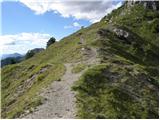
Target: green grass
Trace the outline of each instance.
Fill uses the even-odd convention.
[[[77,113],[79,118],[94,119],[100,118],[109,119],[115,119],[122,118],[120,119],[133,118],[144,118],[142,119],[149,118],[158,118],[158,94],[151,89],[148,85],[144,86],[144,83],[140,82],[144,80],[138,78],[143,74],[145,74],[141,68],[142,67],[136,67],[138,66],[127,68],[123,68],[115,64],[111,65],[112,64],[103,64],[95,66],[93,68],[89,69],[82,75],[80,79],[75,85],[73,88],[73,90],[77,91],[77,106],[78,110]],[[130,73],[128,73],[128,72],[130,68]],[[142,79],[146,79],[145,77]],[[150,101],[147,100],[150,99]],[[135,86],[133,87],[130,86]],[[142,92],[139,91],[144,91]],[[142,96],[140,97],[137,96]]]
[[[61,64],[43,65],[45,64],[38,66],[37,66],[29,71],[28,69],[30,66],[15,65],[11,67],[9,66],[3,69],[2,72],[2,114],[2,118],[16,118],[22,113],[26,110],[33,108],[42,103],[43,98],[39,96],[39,94],[43,88],[45,88],[55,80],[58,80],[63,75],[65,71],[65,67]],[[29,86],[29,83],[25,82],[30,78],[37,73],[43,68],[46,66],[48,66],[48,68],[44,73],[40,73],[31,81],[35,81],[34,82],[30,88],[25,87],[25,86]],[[25,90],[22,95],[17,92]],[[20,86],[22,86],[22,88],[18,90],[16,89]],[[12,72],[8,72],[8,70],[12,70]],[[17,97],[16,98],[16,93],[19,96]]]
[[[157,33],[158,33],[158,26],[159,26],[157,21],[159,20],[159,15],[158,11],[155,11],[150,9],[146,9],[141,5],[135,5],[135,6],[128,9],[124,8],[126,7],[121,7],[117,10],[115,10],[110,14],[103,19],[102,18],[103,23],[106,18],[107,18],[111,19],[112,17],[113,24],[120,25],[120,26],[124,26],[130,29],[134,32],[141,36],[141,37],[157,46],[158,46],[159,37]],[[122,11],[125,15],[121,15]],[[148,23],[149,20],[152,23]]]

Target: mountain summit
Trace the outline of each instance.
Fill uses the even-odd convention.
[[[95,23],[88,27],[81,29],[74,33],[51,45],[45,50],[38,53],[32,57],[18,64],[5,66],[2,70],[2,118],[51,118],[70,118],[119,119],[159,119],[159,75],[158,77],[159,69],[159,14],[157,5],[157,1],[131,1],[126,3],[102,18],[100,22]],[[128,10],[128,6],[132,6]]]

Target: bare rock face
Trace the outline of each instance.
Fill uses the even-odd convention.
[[[129,7],[136,5],[134,4],[142,4],[144,7],[145,8],[156,10],[159,10],[159,1],[154,0],[150,1],[134,0],[130,0],[129,2],[128,0],[126,4],[128,8]]]

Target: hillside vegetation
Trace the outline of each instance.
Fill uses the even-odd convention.
[[[56,42],[45,50],[37,54],[31,58],[15,65],[9,65],[3,68],[1,82],[2,80],[2,118],[18,118],[23,112],[33,112],[35,107],[43,103],[44,99],[38,95],[55,80],[60,80],[66,70],[64,63],[75,63],[84,61],[84,59],[88,57],[82,53],[82,48],[92,48],[97,49],[98,57],[100,61],[99,65],[90,66],[83,74],[73,87],[73,90],[76,91],[77,114],[78,118],[158,118],[158,89],[159,84],[158,79],[159,54],[158,52],[159,48],[158,44],[159,34],[158,27],[159,29],[159,13],[155,10],[145,8],[140,4],[136,4],[129,8],[124,5],[103,18],[100,22],[95,23],[86,28],[83,28],[69,36],[64,38],[58,42]],[[80,72],[87,68],[85,64],[79,64],[71,70],[75,74]],[[86,44],[79,44],[80,38],[82,35]]]
[[[101,59],[101,64],[94,67],[88,70],[82,75],[80,79],[73,88],[74,90],[78,91],[77,96],[77,100],[78,114],[80,118],[111,118],[109,119],[118,118],[158,118],[158,85],[159,87],[158,79],[158,67],[159,63],[158,54],[158,33],[159,35],[158,26],[158,12],[149,9],[145,9],[142,5],[136,5],[133,7],[128,9],[124,6],[114,11],[109,15],[105,17],[101,20],[101,23],[105,22],[106,24],[103,28],[98,30],[96,34],[99,34],[99,40],[97,41],[97,45],[99,48],[99,55]],[[121,15],[122,11],[125,15]]]
[[[94,32],[95,34],[98,29],[96,28],[99,26],[104,26],[100,24],[94,24],[88,28],[80,30],[77,32],[65,38],[60,41],[55,43],[47,48],[46,50],[36,54],[35,56],[18,64],[13,65],[9,65],[3,68],[2,71],[2,79],[1,77],[2,85],[2,118],[15,118],[19,117],[22,113],[27,112],[31,112],[34,110],[35,106],[39,105],[43,102],[43,98],[39,97],[39,93],[47,86],[52,82],[55,80],[59,80],[63,75],[65,71],[64,63],[71,62],[78,62],[82,61],[85,57],[86,56],[82,57],[81,50],[84,46],[81,44],[79,44],[80,38],[80,34],[83,34],[85,40],[86,40],[88,47],[93,42],[92,40],[96,41],[95,40],[96,36],[96,33],[94,37],[92,34]]]

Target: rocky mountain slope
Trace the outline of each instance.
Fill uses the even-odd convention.
[[[93,24],[87,28],[83,28],[69,36],[55,43],[42,52],[37,54],[31,58],[15,65],[9,65],[3,68],[1,73],[2,75],[2,118],[45,118],[40,115],[44,115],[47,118],[153,118],[159,118],[158,109],[158,96],[159,84],[158,79],[159,67],[159,48],[158,44],[159,38],[159,14],[158,7],[146,7],[143,2],[134,3],[130,6],[128,2],[125,2],[122,6],[103,18],[100,22]],[[82,38],[84,42],[80,42]],[[149,5],[153,6],[152,3]],[[152,2],[157,5],[157,3]]]

